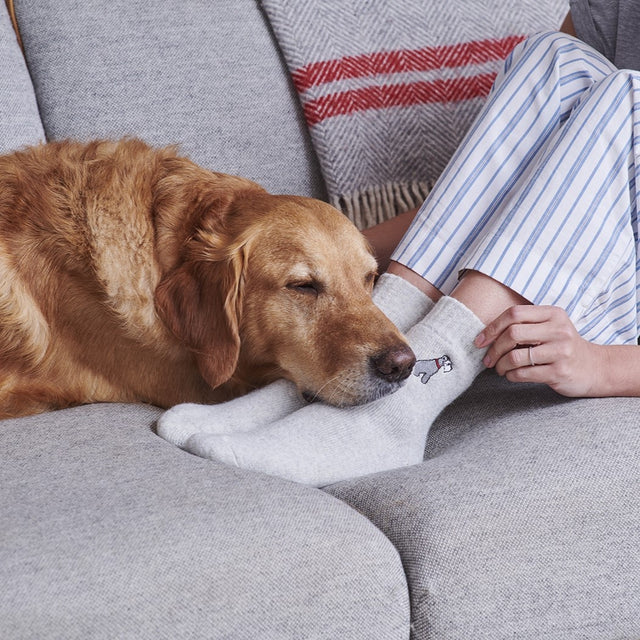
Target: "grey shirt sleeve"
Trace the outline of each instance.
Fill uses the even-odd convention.
[[[640,70],[640,2],[636,0],[570,0],[570,7],[572,19],[577,36],[582,40],[600,52],[619,68]]]

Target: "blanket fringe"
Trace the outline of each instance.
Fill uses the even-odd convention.
[[[331,204],[341,211],[361,230],[383,222],[394,217],[399,214],[421,205],[431,190],[432,185],[426,182],[416,181],[407,183],[390,183],[374,186],[349,193],[331,196]]]

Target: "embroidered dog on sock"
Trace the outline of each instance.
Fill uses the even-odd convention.
[[[453,368],[452,362],[448,356],[444,355],[436,359],[424,360],[418,360],[415,365],[413,371],[413,375],[420,377],[423,384],[426,384],[432,376],[440,370],[444,373],[450,372]]]

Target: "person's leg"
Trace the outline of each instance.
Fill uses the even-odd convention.
[[[394,254],[388,272],[401,278],[381,278],[373,294],[383,311],[405,332],[425,313],[419,297],[409,288],[399,285],[408,282],[436,302],[444,293],[451,293],[457,278],[457,262],[490,217],[496,213],[510,189],[515,187],[528,166],[532,165],[551,134],[559,128],[583,92],[595,81],[611,70],[610,64],[595,57],[586,59],[580,42],[555,34],[533,38],[517,47],[506,62],[489,99],[456,155],[413,221],[412,225]],[[249,430],[276,420],[304,405],[292,384],[279,383],[228,403],[212,406],[180,405],[162,417],[158,426],[159,433],[176,444],[182,445],[188,436],[199,430],[220,433]],[[523,300],[513,292],[488,278],[466,278],[460,289],[461,300],[486,323],[498,314],[500,310]],[[398,310],[404,310],[408,321],[398,317]]]
[[[397,393],[365,406],[338,410],[321,405],[304,408],[278,422],[246,434],[223,436],[196,434],[187,441],[185,448],[197,454],[256,470],[279,475],[291,479],[318,485],[370,472],[419,461],[429,427],[440,411],[467,387],[482,368],[481,359],[484,352],[473,347],[473,338],[485,325],[470,308],[456,300],[455,296],[463,296],[469,278],[480,278],[480,284],[468,289],[476,296],[479,288],[493,284],[493,278],[471,264],[472,270],[457,288],[453,287],[451,296],[444,295],[430,313],[406,335],[421,361],[407,385]],[[486,228],[494,230],[515,211],[530,214],[527,208],[510,206],[525,200],[521,196],[538,190],[527,186],[544,173],[533,169],[528,181],[518,180],[511,199],[503,199],[510,204],[492,217],[492,223]],[[550,136],[545,147],[552,158],[540,155],[537,165],[549,167],[564,153],[563,146]],[[594,108],[591,120],[585,124],[577,118],[569,121],[581,131],[596,131],[608,118]],[[593,151],[606,166],[619,167],[616,145],[607,145]],[[460,255],[461,262],[454,266],[456,274],[470,256],[484,255],[481,238],[473,241]],[[557,229],[565,212],[559,200],[553,214]],[[605,93],[622,90],[618,77]],[[571,142],[573,133],[564,131],[558,135],[566,142]],[[496,278],[495,286],[505,293],[504,283]],[[598,176],[605,188],[609,174]],[[571,186],[561,181],[558,194]],[[579,151],[575,159],[582,163],[583,154]],[[555,247],[561,250],[563,240],[558,240]],[[627,139],[627,162],[630,147]]]

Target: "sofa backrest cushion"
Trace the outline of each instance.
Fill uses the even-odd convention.
[[[138,136],[155,145],[176,144],[195,161],[213,170],[242,175],[258,182],[273,192],[320,196],[324,195],[319,169],[291,82],[266,20],[256,0],[194,0],[187,2],[162,2],[150,0],[38,0],[15,0],[16,15],[48,139]]]
[[[0,154],[28,144],[35,144],[45,138],[31,81],[18,44],[5,3],[0,4]]]

